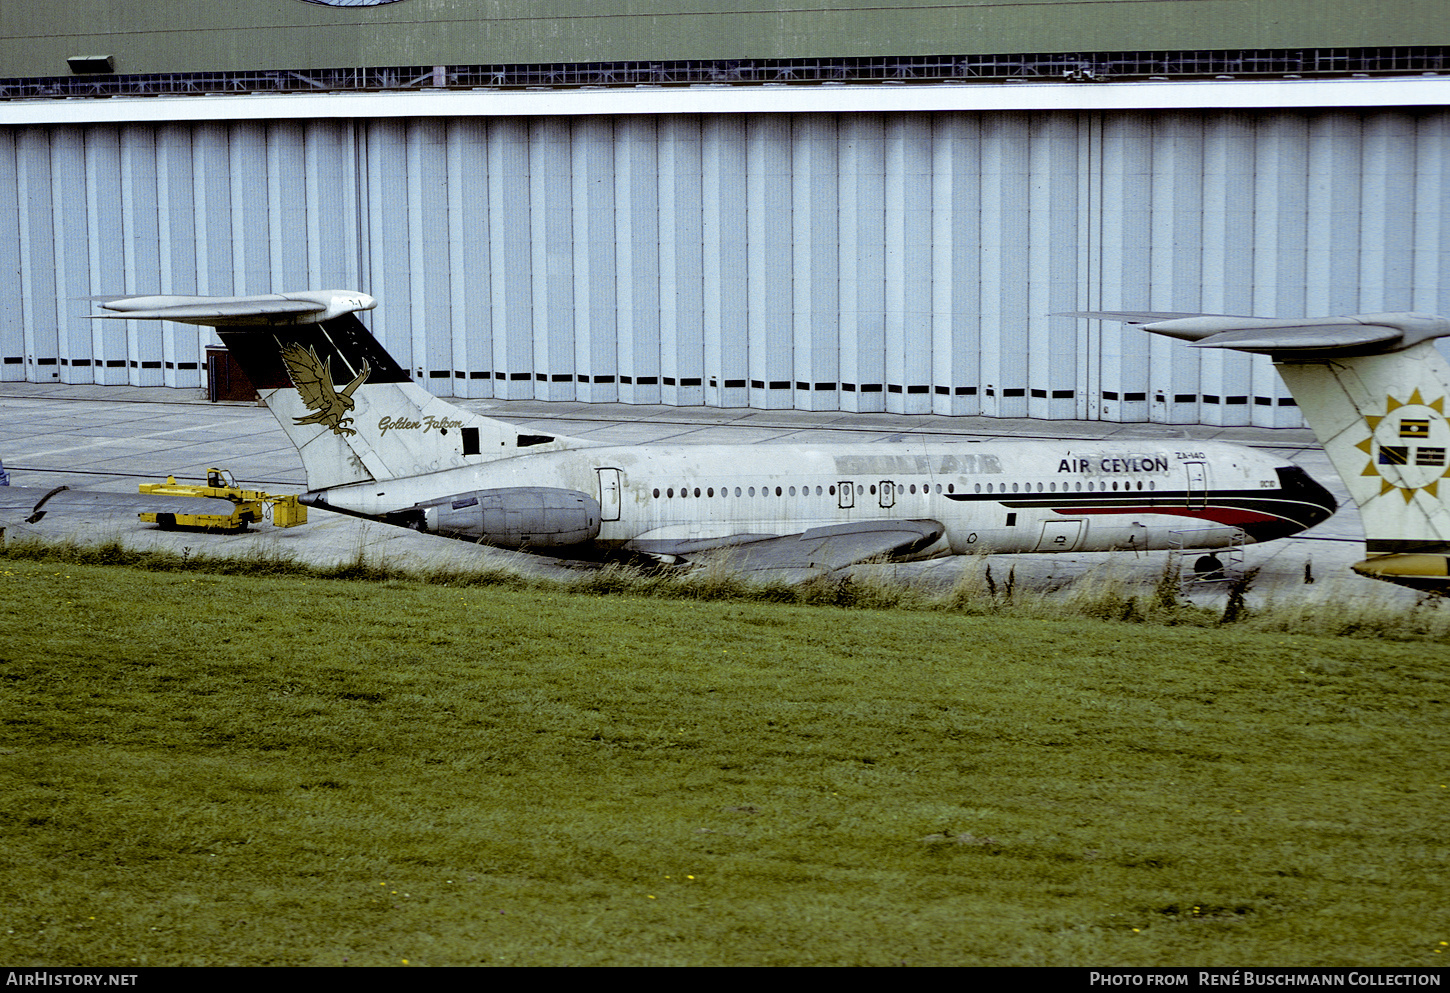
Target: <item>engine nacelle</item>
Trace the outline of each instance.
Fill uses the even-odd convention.
[[[601,509],[597,500],[580,491],[542,487],[516,487],[473,491],[423,505],[422,530],[480,541],[485,544],[515,550],[534,550],[577,545],[597,537],[600,531]]]

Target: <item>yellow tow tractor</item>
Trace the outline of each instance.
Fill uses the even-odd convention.
[[[184,528],[234,532],[247,530],[249,524],[262,521],[267,504],[271,506],[273,526],[290,528],[307,522],[307,507],[298,503],[296,495],[274,495],[259,491],[240,489],[230,471],[209,467],[206,486],[178,484],[173,476],[168,476],[165,483],[139,485],[139,492],[144,495],[222,499],[233,503],[231,514],[196,514],[153,512],[143,512],[138,515],[141,520],[156,523],[163,531]]]

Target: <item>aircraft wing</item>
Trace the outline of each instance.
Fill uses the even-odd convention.
[[[659,555],[672,555],[696,561],[704,561],[744,572],[783,571],[819,575],[875,558],[896,558],[922,551],[941,539],[946,530],[941,523],[931,520],[873,520],[826,526],[788,535],[743,534],[711,539],[643,540],[629,543],[628,548]]]

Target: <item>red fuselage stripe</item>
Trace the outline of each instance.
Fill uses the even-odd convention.
[[[1143,506],[1144,507],[1054,508],[1054,512],[1064,516],[1095,515],[1153,515],[1187,517],[1207,520],[1226,525],[1238,525],[1279,521],[1279,517],[1250,510],[1224,507],[1213,507],[1197,509],[1183,507]]]

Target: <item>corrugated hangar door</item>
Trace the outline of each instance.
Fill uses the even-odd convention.
[[[1072,309],[1143,309],[1293,316],[1404,310],[1450,313],[1450,111],[1416,110],[1091,111],[656,115],[259,121],[0,128],[0,262],[19,277],[0,282],[0,378],[200,387],[209,333],[184,326],[89,322],[87,296],[112,293],[264,293],[307,287],[361,287],[382,301],[367,321],[420,383],[439,395],[1227,424],[1296,425],[1299,416],[1268,363],[1237,354],[1203,354],[1123,327],[1051,316]]]

